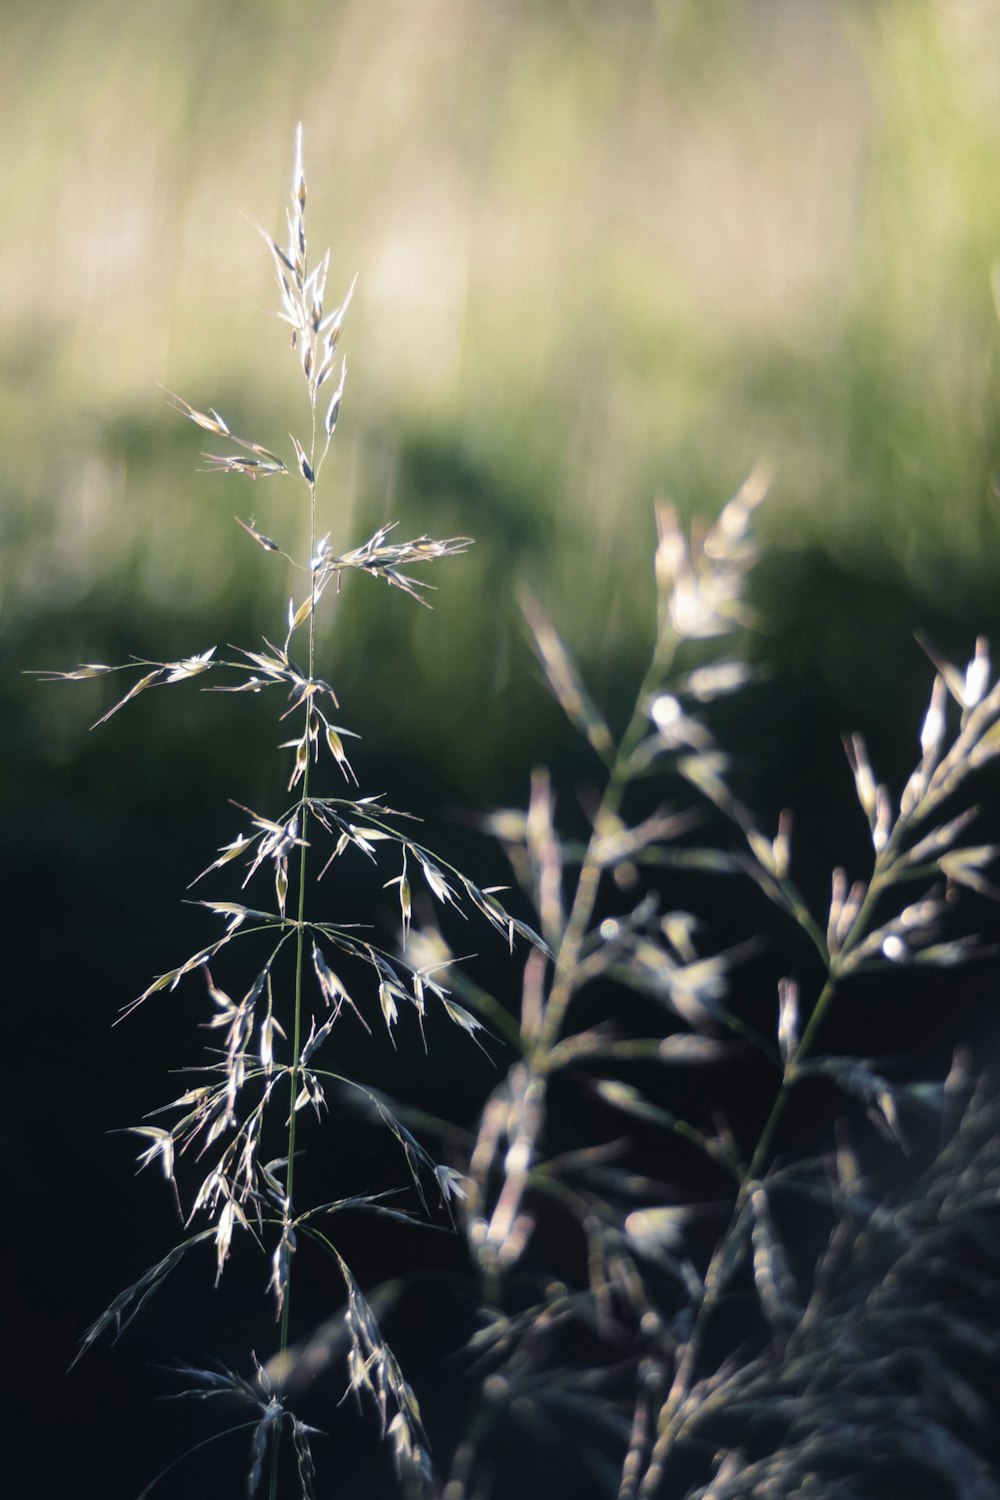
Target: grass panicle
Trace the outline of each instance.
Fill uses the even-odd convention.
[[[327,299],[330,252],[310,262],[300,130],[284,243],[264,233],[279,286],[280,318],[288,327],[307,396],[304,438],[292,434],[288,462],[267,445],[238,435],[216,408],[200,409],[172,393],[174,409],[220,442],[204,459],[208,470],[255,479],[300,479],[309,520],[309,554],[298,562],[250,521],[237,523],[271,558],[287,559],[306,584],[290,600],[282,631],[252,647],[209,648],[174,662],[135,660],[114,667],[95,664],[42,675],[66,681],[121,674],[135,679],[94,724],[102,726],[145,691],[209,676],[207,691],[265,694],[276,688],[290,736],[279,748],[291,759],[285,779],[293,800],[268,813],[234,803],[238,829],[193,883],[199,887],[235,867],[236,896],[196,902],[222,924],[222,934],[155,978],[122,1014],[200,974],[208,1000],[209,1053],[182,1092],[137,1127],[140,1167],[158,1165],[182,1208],[186,1237],[110,1305],[83,1338],[84,1351],[105,1331],[121,1333],[188,1254],[210,1252],[217,1286],[242,1240],[267,1249],[277,1348],[265,1365],[249,1352],[247,1371],[184,1366],[193,1395],[223,1397],[253,1413],[248,1492],[278,1496],[288,1475],[305,1500],[317,1494],[310,1427],[290,1406],[285,1392],[296,1385],[297,1350],[292,1312],[297,1249],[305,1239],[330,1259],[343,1286],[348,1387],[372,1402],[408,1493],[428,1493],[430,1465],[416,1400],[383,1336],[374,1312],[334,1240],[337,1215],[362,1212],[407,1218],[370,1193],[316,1204],[300,1203],[295,1180],[304,1112],[323,1123],[332,1093],[359,1089],[376,1121],[398,1141],[422,1205],[433,1189],[446,1212],[462,1187],[457,1173],[438,1163],[395,1114],[390,1099],[328,1067],[335,1030],[352,1022],[371,1035],[378,1016],[394,1040],[402,1011],[415,1012],[422,1035],[429,1006],[474,1038],[484,1023],[449,994],[446,961],[414,964],[405,947],[415,883],[423,899],[481,915],[511,946],[517,933],[536,941],[526,924],[507,914],[495,891],[482,889],[405,831],[408,820],[378,796],[337,796],[322,781],[359,784],[343,742],[355,733],[339,723],[338,693],[318,672],[315,614],[329,582],[352,570],[381,580],[424,605],[427,583],[407,570],[465,552],[470,538],[392,540],[395,521],[382,525],[362,544],[338,553],[317,529],[320,481],[337,427],[348,367],[337,351],[355,283],[332,308]],[[401,947],[378,941],[369,929],[339,922],[318,881],[332,866],[362,861],[380,867],[391,860],[386,887],[397,891],[402,929]],[[287,1430],[295,1465],[283,1464],[281,1448]]]
[[[603,793],[591,801],[586,841],[561,836],[551,778],[536,770],[526,816],[506,809],[486,821],[505,849],[552,957],[533,951],[525,968],[517,1058],[489,1098],[463,1169],[471,1184],[461,1212],[489,1321],[470,1351],[481,1379],[481,1418],[455,1452],[447,1500],[504,1494],[502,1443],[530,1411],[538,1442],[579,1446],[592,1492],[626,1500],[792,1494],[859,1493],[858,1476],[915,1465],[939,1485],[965,1475],[969,1493],[997,1493],[984,1457],[989,1406],[958,1370],[966,1347],[997,1354],[1000,1258],[979,1275],[991,1331],[981,1334],[971,1300],[951,1319],[946,1269],[964,1234],[956,1221],[994,1213],[990,1092],[977,1092],[955,1123],[958,1061],[947,1078],[920,1076],[918,1063],[828,1051],[829,1019],[848,986],[899,970],[949,969],[994,950],[955,925],[955,901],[963,889],[994,898],[986,871],[998,849],[970,839],[978,774],[1000,754],[1000,691],[983,638],[963,671],[929,650],[936,670],[914,770],[897,794],[877,779],[861,734],[844,742],[871,848],[867,872],[832,871],[828,909],[814,911],[796,883],[792,811],[765,829],[731,787],[737,767],[709,726],[715,699],[744,689],[756,674],[740,653],[740,635],[752,621],[745,589],[758,552],[749,526],[768,484],[755,473],[711,528],[685,536],[672,506],[660,506],[655,564],[658,604],[653,650],[629,720],[617,737],[588,691],[569,650],[534,599],[524,611],[549,688],[602,767]],[[663,876],[749,880],[774,912],[789,955],[815,979],[790,971],[778,978],[768,1030],[741,992],[740,974],[766,948],[760,931],[722,952],[710,949],[711,914],[663,908]],[[916,1174],[902,1198],[887,1201],[854,1152],[867,1129]],[[831,1087],[841,1103],[806,1151],[782,1128],[804,1094]],[[761,1073],[763,1098],[753,1119],[729,1119],[724,1074],[735,1064]],[[627,812],[654,777],[688,800],[631,819]],[[924,1401],[955,1380],[958,1394],[923,1427]],[[565,1353],[583,1338],[595,1350],[584,1380]],[[922,1301],[926,1256],[936,1264],[937,1295]],[[927,1367],[915,1390],[900,1372],[909,1359]],[[704,843],[708,824],[736,838]],[[562,1256],[552,1257],[553,1224],[561,1225]],[[929,1131],[939,1148],[920,1155]]]

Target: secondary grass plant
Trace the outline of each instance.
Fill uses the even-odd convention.
[[[752,670],[735,650],[746,619],[745,584],[757,554],[748,525],[767,488],[763,474],[752,476],[709,529],[687,538],[672,507],[660,507],[656,569],[659,603],[654,649],[629,722],[617,737],[588,693],[567,648],[535,602],[525,610],[550,688],[594,754],[604,791],[591,793],[587,838],[561,837],[550,779],[536,772],[526,816],[508,810],[492,818],[554,960],[534,952],[525,969],[519,1057],[488,1099],[468,1161],[467,1237],[482,1278],[484,1326],[476,1344],[484,1398],[453,1463],[446,1500],[516,1492],[503,1452],[512,1432],[580,1455],[589,1492],[630,1500],[881,1493],[909,1469],[911,1493],[998,1495],[988,1404],[962,1365],[997,1353],[1000,1294],[990,1082],[976,1079],[968,1047],[958,1045],[946,1074],[928,1076],[915,1034],[888,1056],[867,1055],[863,1026],[849,1049],[830,1023],[854,986],[867,985],[873,1006],[902,972],[917,991],[924,977],[994,951],[955,925],[958,895],[998,896],[984,873],[996,846],[969,840],[978,775],[1000,752],[1000,691],[983,637],[963,671],[929,650],[937,670],[919,734],[919,760],[898,795],[877,779],[860,733],[844,742],[871,854],[867,871],[832,870],[827,908],[814,912],[795,881],[791,810],[766,830],[731,788],[739,769],[708,727],[713,702],[746,686]],[[707,936],[731,900],[724,882],[752,882],[776,916],[730,949],[712,953]],[[628,817],[628,796],[653,778],[675,793],[685,785],[721,817],[722,841],[705,845],[697,803]],[[721,883],[705,910],[665,910],[661,893],[696,888],[707,873]],[[752,960],[767,942],[789,967],[762,1005]],[[583,1368],[571,1352],[590,1346]]]
[[[915,767],[898,795],[877,779],[860,733],[847,737],[846,752],[872,851],[867,874],[832,870],[827,909],[814,913],[793,877],[792,812],[766,830],[731,788],[739,768],[708,727],[714,700],[745,688],[752,670],[738,652],[748,574],[757,555],[749,525],[767,482],[755,474],[704,534],[686,537],[672,508],[661,506],[656,643],[629,722],[617,737],[589,695],[566,646],[533,600],[525,609],[550,688],[593,751],[603,782],[585,839],[560,837],[550,778],[535,774],[529,811],[492,817],[555,960],[534,953],[526,966],[519,1058],[487,1102],[470,1157],[466,1233],[483,1282],[484,1322],[476,1352],[485,1376],[480,1414],[456,1454],[446,1500],[514,1491],[502,1457],[504,1431],[549,1427],[549,1443],[583,1449],[592,1493],[634,1499],[797,1495],[802,1481],[827,1493],[871,1494],[900,1463],[944,1494],[960,1475],[996,1495],[987,1407],[957,1372],[964,1349],[996,1350],[1000,1284],[995,1250],[975,1272],[976,1302],[958,1270],[955,1317],[948,1302],[948,1244],[959,1260],[966,1234],[987,1246],[994,1209],[991,1086],[974,1084],[968,1049],[959,1048],[945,1077],[926,1076],[915,1037],[912,1056],[865,1056],[865,1031],[848,1051],[830,1026],[839,1002],[859,984],[886,989],[902,971],[921,978],[994,951],[954,926],[960,889],[997,897],[985,871],[997,847],[967,839],[978,810],[968,796],[1000,749],[1000,691],[983,637],[964,671],[939,657]],[[704,938],[729,902],[724,884],[706,910],[663,909],[660,893],[697,885],[704,875],[752,882],[778,917],[726,952],[706,951]],[[627,797],[654,777],[674,792],[685,785],[721,817],[721,843],[701,844],[698,808],[664,804],[637,820],[627,814]],[[767,939],[791,967],[762,1006],[759,972],[740,977]],[[897,1369],[918,1358],[911,1317],[927,1333],[926,1374],[911,1390]],[[907,1308],[907,1291],[926,1259],[934,1266],[934,1298]],[[955,1379],[963,1390],[960,1420],[939,1411],[932,1392]],[[592,1344],[589,1368],[578,1369],[567,1354],[582,1338]],[[748,1076],[758,1081],[753,1111],[744,1106]],[[866,1365],[874,1348],[886,1359],[881,1374]],[[873,1136],[893,1163],[875,1166]],[[531,1253],[534,1236],[547,1242],[544,1260]],[[554,1220],[563,1254],[552,1259]]]

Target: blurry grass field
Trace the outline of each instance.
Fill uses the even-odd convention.
[[[594,668],[613,680],[648,603],[652,500],[666,493],[687,513],[714,510],[761,456],[778,474],[767,537],[775,562],[764,607],[772,636],[809,641],[815,671],[838,674],[823,643],[837,633],[845,680],[871,652],[872,619],[858,620],[851,600],[869,584],[919,615],[986,624],[997,612],[998,335],[990,304],[990,266],[1000,247],[1000,62],[991,41],[999,11],[985,0],[884,0],[880,3],[633,3],[362,5],[91,4],[7,10],[2,71],[11,142],[3,166],[0,417],[6,435],[2,623],[11,646],[55,634],[93,652],[140,585],[141,608],[177,622],[185,650],[232,580],[232,498],[210,474],[190,481],[161,386],[201,395],[209,350],[229,413],[251,426],[290,399],[266,375],[280,330],[254,311],[259,266],[241,212],[268,220],[287,137],[301,117],[337,212],[320,226],[339,245],[339,274],[361,273],[353,314],[360,349],[337,471],[340,546],[395,509],[416,527],[476,536],[474,558],[447,591],[452,651],[421,651],[423,622],[346,612],[329,645],[348,685],[371,651],[391,647],[404,670],[379,730],[410,721],[427,688],[453,686],[450,717],[408,730],[477,796],[508,754],[505,725],[519,722],[509,657],[523,649],[513,586],[539,584]],[[280,484],[249,486],[242,505],[266,531],[281,526],[286,503]],[[248,543],[244,593],[260,587]],[[816,568],[839,581],[824,598]]]

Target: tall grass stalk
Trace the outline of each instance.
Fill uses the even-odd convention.
[[[316,613],[348,572],[362,572],[421,603],[426,585],[408,569],[465,552],[469,537],[395,539],[390,523],[342,554],[317,532],[320,481],[336,430],[348,371],[338,347],[354,284],[331,310],[326,299],[330,253],[310,263],[306,230],[307,191],[299,130],[285,243],[262,231],[279,285],[279,316],[289,330],[308,398],[308,442],[291,435],[290,461],[257,441],[240,437],[215,407],[202,410],[174,395],[175,409],[217,441],[218,450],[204,456],[209,470],[276,484],[298,474],[308,497],[309,553],[298,561],[248,519],[239,524],[264,554],[290,563],[296,581],[280,640],[218,654],[216,646],[177,661],[132,661],[117,668],[94,662],[49,677],[71,680],[135,673],[138,677],[97,722],[105,722],[146,690],[214,674],[214,692],[287,693],[280,720],[294,726],[287,790],[295,799],[273,815],[237,805],[243,826],[192,885],[237,861],[246,867],[237,899],[203,899],[198,903],[223,924],[224,933],[154,980],[124,1012],[200,973],[213,1006],[207,1025],[221,1040],[197,1071],[202,1078],[150,1118],[173,1112],[173,1124],[145,1123],[134,1129],[143,1144],[140,1165],[159,1164],[181,1203],[188,1186],[175,1176],[182,1156],[196,1158],[203,1174],[191,1197],[184,1226],[208,1219],[118,1297],[86,1333],[81,1353],[105,1330],[120,1332],[191,1251],[213,1246],[218,1285],[238,1239],[270,1247],[270,1290],[278,1329],[276,1350],[263,1365],[252,1355],[249,1370],[182,1365],[192,1395],[221,1398],[250,1414],[251,1454],[247,1483],[251,1495],[267,1480],[270,1500],[295,1488],[306,1500],[315,1494],[314,1430],[293,1408],[290,1393],[301,1383],[292,1296],[297,1248],[306,1240],[328,1255],[343,1283],[347,1309],[326,1334],[326,1353],[309,1344],[309,1374],[331,1360],[346,1329],[349,1385],[372,1399],[407,1493],[424,1494],[430,1483],[430,1464],[417,1401],[381,1333],[376,1314],[332,1237],[339,1216],[350,1211],[409,1219],[377,1192],[305,1205],[299,1201],[297,1171],[305,1112],[321,1120],[331,1098],[346,1090],[360,1095],[399,1143],[422,1204],[432,1186],[447,1213],[460,1180],[431,1157],[381,1093],[329,1066],[333,1028],[351,1017],[367,1031],[373,1005],[395,1045],[401,1007],[414,1014],[422,1037],[428,1007],[435,1007],[472,1037],[483,1023],[453,999],[444,981],[447,965],[417,966],[406,954],[414,879],[440,905],[476,911],[512,946],[516,932],[535,936],[506,912],[494,891],[482,889],[405,832],[406,819],[377,796],[352,795],[358,779],[346,752],[336,691],[317,671]],[[402,936],[398,954],[364,928],[340,921],[317,892],[317,878],[342,860],[378,862],[385,853],[394,861]],[[245,990],[223,990],[214,973],[238,946],[255,976]],[[269,869],[274,903],[250,905],[242,892]],[[318,791],[318,777],[331,769],[347,786],[347,796]],[[249,954],[261,940],[267,957],[259,968]],[[281,1454],[289,1436],[296,1477]],[[314,859],[323,842],[329,847],[321,870]],[[305,669],[295,658],[305,646]]]

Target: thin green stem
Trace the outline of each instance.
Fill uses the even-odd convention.
[[[647,699],[666,671],[674,649],[671,639],[661,635],[637,695],[630,720],[619,742],[583,860],[569,916],[556,959],[556,975],[532,1051],[533,1057],[546,1060],[557,1042],[568,1007],[577,989],[576,979],[581,949],[590,926],[603,868],[595,850],[610,824],[619,814],[626,790],[632,779],[631,768],[632,757],[647,727]]]
[[[838,951],[828,958],[828,975],[794,1053],[786,1064],[780,1086],[760,1134],[751,1160],[744,1174],[727,1229],[716,1245],[704,1279],[705,1290],[669,1392],[659,1415],[657,1438],[647,1472],[639,1491],[640,1496],[651,1495],[659,1482],[662,1466],[671,1446],[685,1422],[685,1404],[701,1350],[707,1317],[719,1299],[724,1285],[720,1271],[746,1207],[747,1201],[767,1160],[774,1137],[787,1108],[800,1063],[808,1058],[843,977],[849,968],[848,957],[864,935],[881,894],[891,882],[899,831],[895,830],[892,839],[876,857],[874,871],[856,915]]]
[[[570,912],[555,958],[555,977],[534,1034],[524,1037],[526,1074],[521,1115],[508,1158],[523,1163],[507,1173],[491,1217],[487,1238],[494,1250],[505,1242],[515,1223],[544,1121],[547,1086],[553,1052],[558,1042],[568,1008],[579,988],[580,955],[592,919],[603,868],[597,849],[610,824],[617,819],[632,773],[632,757],[646,730],[648,697],[664,677],[674,650],[674,638],[662,630],[636,698],[631,717],[619,742],[583,860]],[[498,1302],[502,1275],[500,1261],[494,1253],[486,1261],[487,1296]]]
[[[308,850],[307,833],[311,763],[309,734],[314,713],[313,700],[310,694],[305,701],[305,723],[304,734],[307,751],[302,778],[299,805],[299,832],[301,837],[297,903],[293,1026],[292,1031],[292,1063],[290,1073],[290,1109],[288,1131],[285,1204],[281,1234],[287,1234],[294,1216],[294,1189],[297,1124],[296,1102],[300,1087],[303,1006],[302,1002],[305,953],[305,914]],[[290,1258],[284,1287],[279,1335],[279,1367],[283,1368],[290,1341],[292,1266]],[[314,675],[316,582],[315,572],[310,573],[310,608],[308,620],[308,676],[311,683]],[[271,1453],[269,1500],[277,1500],[280,1450],[283,1420],[278,1418]],[[314,478],[310,486],[310,532],[309,559],[314,556],[316,541],[316,483]],[[316,438],[315,405],[312,416],[311,460],[315,456]]]

